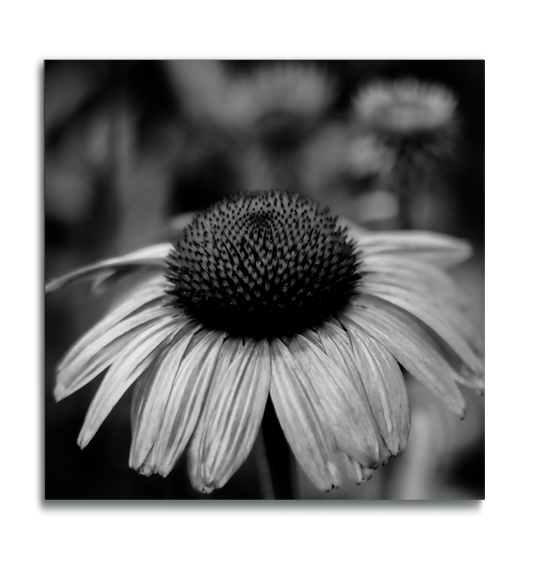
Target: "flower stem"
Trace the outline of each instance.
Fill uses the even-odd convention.
[[[257,468],[259,476],[260,488],[262,496],[262,499],[275,499],[274,491],[271,474],[267,458],[262,428],[260,428],[256,443],[256,456]]]
[[[268,469],[269,482],[270,482],[273,495],[269,499],[294,499],[294,488],[292,471],[293,465],[293,456],[290,447],[287,442],[276,415],[273,404],[269,398],[266,406],[261,429],[261,445],[257,444],[264,453],[265,464]],[[260,480],[266,479],[260,471]],[[266,490],[266,483],[260,486]]]

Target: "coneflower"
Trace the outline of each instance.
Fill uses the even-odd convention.
[[[206,493],[223,486],[248,456],[257,437],[269,395],[293,454],[316,486],[326,491],[338,486],[343,465],[357,484],[369,478],[374,470],[406,448],[410,426],[409,404],[400,363],[460,417],[467,408],[456,383],[482,391],[483,386],[479,342],[463,313],[464,297],[441,269],[460,262],[471,254],[465,241],[427,232],[398,232],[363,234],[340,225],[337,219],[312,200],[286,192],[272,191],[232,195],[196,216],[174,244],[162,244],[87,266],[48,282],[48,292],[84,279],[100,287],[128,274],[142,273],[140,283],[69,351],[57,368],[56,399],[62,400],[107,370],[88,412],[78,440],[83,449],[130,386],[135,385],[131,411],[133,430],[129,465],[142,473],[167,475],[186,451],[192,486]]]

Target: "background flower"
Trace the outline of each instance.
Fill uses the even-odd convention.
[[[451,169],[459,128],[456,99],[452,93],[441,85],[420,82],[411,78],[386,82],[373,82],[361,89],[353,100],[354,128],[364,136],[373,137],[393,155],[392,162],[382,161],[380,168],[383,184],[397,195],[400,210],[401,226],[406,227],[434,227],[440,224],[445,228],[448,222],[443,220],[443,214],[453,219],[455,206],[447,188],[447,172]]]
[[[456,106],[457,102],[453,94],[443,87],[436,84],[423,83],[413,79],[405,79],[389,82],[374,82],[362,88],[354,99],[353,104],[355,119],[362,129],[377,133],[390,140],[414,141],[418,140],[420,145],[431,142],[445,145],[446,139],[452,137],[457,126]]]

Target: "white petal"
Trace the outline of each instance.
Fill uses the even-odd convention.
[[[463,315],[448,305],[439,304],[438,300],[431,297],[418,295],[410,290],[409,287],[372,284],[363,284],[359,289],[361,293],[365,293],[379,298],[409,313],[418,319],[444,341],[457,356],[474,372],[480,376],[483,372],[483,366],[481,361],[475,353],[469,343],[471,339],[472,329]]]
[[[382,345],[416,378],[425,385],[455,413],[463,417],[466,411],[466,403],[454,382],[451,368],[424,329],[402,311],[379,300],[361,295],[348,313],[344,313],[341,317],[341,322],[348,328],[352,328],[352,323],[355,323]]]
[[[211,382],[224,336],[217,332],[205,331],[199,331],[191,342],[184,358],[181,362],[175,377],[165,410],[162,423],[156,440],[144,466],[165,476],[172,470],[177,460],[184,450],[196,426],[201,412],[204,406],[206,393]]]
[[[313,341],[313,337],[320,341],[320,347],[333,362],[336,367],[340,367],[353,385],[358,398],[351,397],[356,403],[352,405],[356,417],[363,417],[373,424],[374,432],[385,437],[379,426],[369,398],[375,398],[375,393],[367,393],[367,385],[371,382],[368,378],[367,371],[367,357],[363,350],[356,347],[362,346],[362,342],[357,340],[352,342],[353,336],[346,330],[333,324],[324,323],[315,335],[311,330],[304,335]],[[380,458],[381,463],[385,463],[389,456],[387,448],[383,448]],[[331,368],[329,361],[326,368]]]
[[[110,271],[117,272],[124,270],[134,271],[143,267],[157,266],[162,268],[166,267],[165,260],[171,248],[171,243],[165,243],[144,248],[133,252],[123,256],[111,258],[89,265],[80,268],[56,278],[48,281],[45,288],[46,292],[51,292],[68,285],[83,281],[104,280],[110,277]]]
[[[162,353],[155,369],[151,369],[150,373],[136,384],[132,405],[132,418],[133,432],[129,463],[131,468],[138,469],[144,463],[159,433],[164,417],[165,411],[173,385],[179,372],[179,368],[185,354],[189,347],[194,334],[198,327],[195,323],[183,322]]]
[[[405,450],[410,430],[410,408],[404,378],[398,364],[391,354],[379,343],[355,325],[347,331],[353,343],[354,358],[353,363],[360,373],[372,410],[383,438],[392,455],[397,455]]]
[[[249,455],[258,433],[269,393],[271,376],[271,362],[268,341],[249,341],[243,347],[241,342],[230,367],[218,378],[214,379],[208,392],[207,403],[199,422],[194,441],[199,449],[200,474],[204,485],[204,490],[214,487],[219,488],[223,486]]]
[[[202,476],[202,463],[201,452],[203,429],[199,422],[196,429],[193,434],[188,447],[188,470],[192,486],[197,490],[205,493],[209,493],[214,490],[214,485],[207,485]],[[215,367],[211,375],[210,385],[214,385],[225,376],[225,374],[234,362],[242,346],[242,341],[238,339],[229,338],[222,343],[216,362]],[[206,410],[202,409],[202,415]]]
[[[103,333],[91,343],[84,347],[82,351],[64,361],[58,366],[57,383],[53,393],[57,401],[61,400],[75,392],[88,383],[119,359],[130,343],[146,330],[150,325],[159,324],[162,319],[172,317],[168,309],[156,303],[137,313],[131,315]]]
[[[174,318],[163,319],[148,327],[129,344],[122,354],[121,359],[115,362],[106,375],[99,388],[90,406],[78,439],[79,446],[83,448],[87,445],[117,402],[131,385],[152,362],[158,356],[152,356],[153,352],[159,353],[164,347],[163,343],[176,329]]]
[[[466,241],[445,235],[426,231],[392,231],[373,233],[359,237],[357,243],[358,247],[362,250],[365,255],[384,254],[413,258],[443,268],[457,265],[471,256],[472,250],[470,244]]]
[[[467,296],[446,273],[439,269],[423,262],[405,257],[396,257],[388,255],[365,256],[364,265],[364,282],[373,281],[382,284],[389,284],[403,286],[408,286],[418,292],[437,297],[459,308],[468,308],[470,304]]]
[[[311,479],[321,490],[328,491],[340,484],[340,473],[336,464],[337,458],[334,440],[327,423],[323,420],[324,416],[319,406],[319,398],[314,388],[303,374],[300,367],[285,344],[274,338],[271,343],[272,361],[272,373],[271,396],[281,426],[296,458]]]
[[[302,336],[295,336],[289,343],[288,347],[299,366],[309,385],[316,392],[323,415],[323,424],[328,424],[336,445],[339,450],[349,455],[367,467],[376,467],[384,462],[388,457],[388,452],[383,443],[368,404],[364,391],[360,393],[357,387],[339,366],[318,348]]]
[[[110,311],[72,347],[58,365],[59,370],[65,366],[65,365],[75,359],[77,355],[84,351],[88,345],[92,343],[103,335],[106,331],[129,315],[138,310],[144,305],[164,295],[164,289],[161,279],[152,279],[140,285],[129,294],[131,295],[119,305]]]

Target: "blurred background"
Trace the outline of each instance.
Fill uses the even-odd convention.
[[[347,219],[376,230],[406,228],[434,230],[470,239],[475,249],[475,256],[451,273],[471,298],[470,318],[484,336],[484,61],[232,61],[182,60],[178,61],[46,61],[44,68],[44,160],[45,279],[98,259],[119,254],[172,237],[170,219],[205,207],[232,192],[276,188],[309,195]],[[44,487],[45,499],[258,499],[262,496],[259,484],[260,465],[253,454],[224,488],[206,497],[190,489],[183,461],[167,478],[139,476],[128,467],[131,391],[121,400],[85,451],[80,450],[75,441],[99,381],[95,381],[58,404],[53,397],[54,367],[72,343],[101,317],[114,297],[113,291],[93,298],[82,285],[45,296]],[[474,393],[462,388],[470,409],[464,421],[456,418],[418,383],[408,380],[413,420],[410,440],[406,453],[375,473],[371,480],[357,487],[345,479],[342,487],[326,495],[317,490],[295,464],[291,495],[305,499],[484,499],[484,401]],[[410,99],[411,110],[400,109],[401,130],[383,114],[372,114],[360,103],[366,88],[405,79],[439,87],[453,104],[453,118],[439,116],[438,99],[424,112],[424,89]]]

